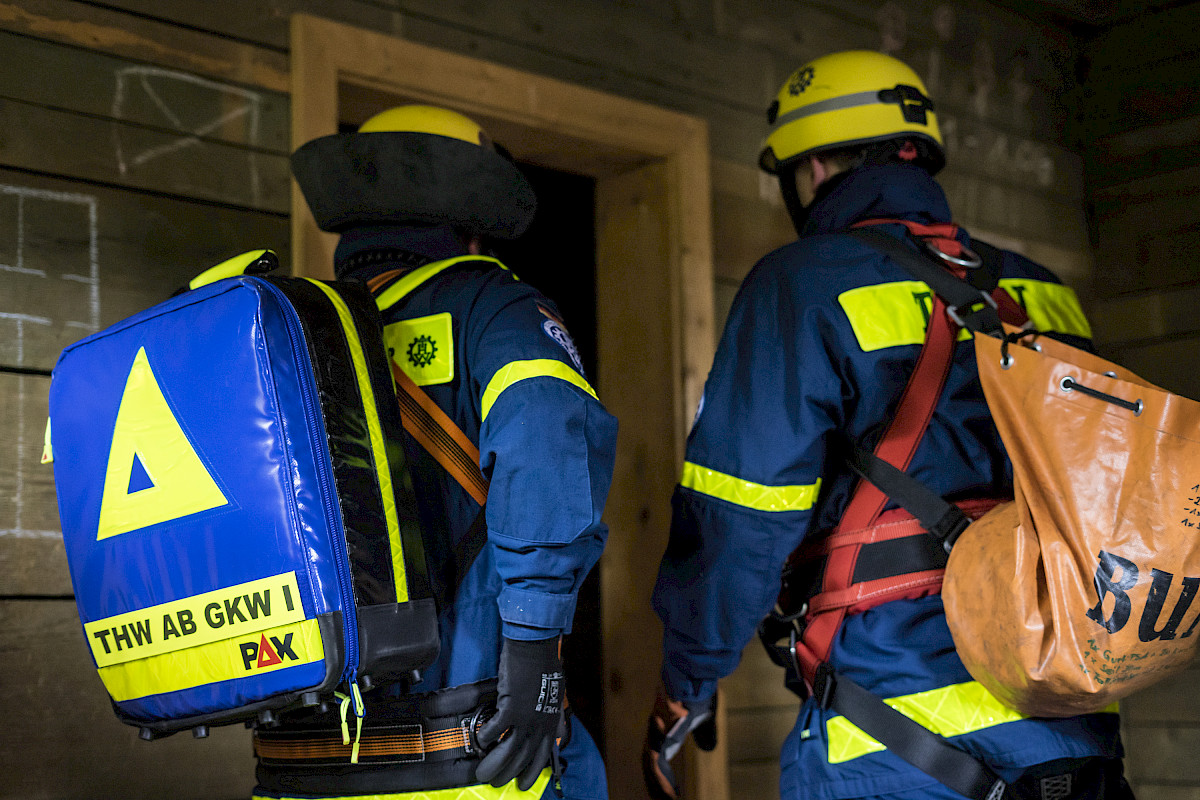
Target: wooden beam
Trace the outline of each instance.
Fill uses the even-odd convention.
[[[152,19],[70,0],[21,0],[17,2],[0,2],[0,28],[37,37],[146,62],[185,70],[278,91],[286,91],[288,84],[287,56],[278,51]]]

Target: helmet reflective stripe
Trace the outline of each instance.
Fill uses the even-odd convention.
[[[859,106],[875,104],[883,102],[876,91],[866,91],[821,101],[804,106],[785,113],[778,118],[774,127],[773,131],[795,120],[816,114]]]

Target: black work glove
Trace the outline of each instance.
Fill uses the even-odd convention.
[[[497,713],[481,726],[477,736],[480,746],[487,752],[476,767],[477,781],[500,787],[517,777],[517,787],[523,792],[532,787],[545,767],[557,764],[557,741],[563,719],[566,685],[560,653],[560,638],[527,641],[504,638],[499,671]]]
[[[717,744],[716,721],[716,694],[706,703],[698,705],[687,705],[669,698],[664,691],[660,690],[648,723],[643,755],[643,778],[650,796],[656,800],[677,800],[679,793],[675,776],[670,763],[682,748],[689,732],[700,749],[710,752]]]

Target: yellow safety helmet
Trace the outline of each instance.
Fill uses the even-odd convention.
[[[506,239],[516,238],[527,229],[536,211],[535,193],[514,163],[499,152],[481,126],[463,114],[436,106],[413,104],[390,108],[371,117],[356,132],[320,137],[301,146],[291,155],[292,170],[320,229],[337,232],[360,225],[395,224],[449,224],[473,234]]]
[[[922,162],[933,174],[945,164],[943,144],[933,105],[921,80],[911,68],[897,59],[879,52],[860,50],[834,53],[820,57],[800,67],[787,80],[768,110],[768,122],[772,127],[763,145],[759,160],[760,168],[775,175],[803,156],[831,149],[899,139],[911,139],[923,156]]]
[[[492,142],[481,126],[466,116],[448,109],[429,105],[412,104],[391,108],[372,116],[359,127],[358,133],[389,132],[406,132],[432,134],[456,139],[490,149],[494,149]]]

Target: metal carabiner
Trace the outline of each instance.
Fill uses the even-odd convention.
[[[946,306],[946,314],[960,327],[965,328],[967,327],[958,312],[959,306]],[[998,305],[995,299],[990,295],[980,292],[980,298],[994,309],[998,310]]]
[[[952,256],[937,248],[931,240],[925,239],[924,245],[932,254],[945,261],[954,265],[968,269],[974,269],[980,267],[983,263],[981,257],[965,245],[961,247],[964,258]]]

